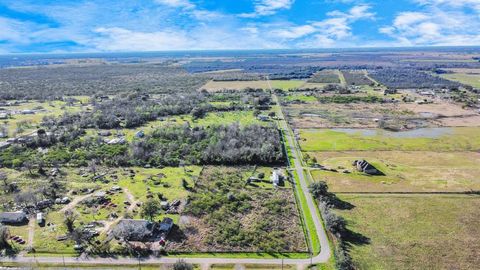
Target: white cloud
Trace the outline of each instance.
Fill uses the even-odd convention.
[[[183,8],[192,9],[196,7],[194,4],[187,0],[155,0],[155,2],[160,4],[172,7],[179,8]]]
[[[0,17],[0,41],[7,41],[23,43],[27,42],[29,40],[27,36],[25,36],[25,32],[28,28],[26,24],[20,21],[2,17]]]
[[[300,47],[331,47],[337,44],[341,44],[345,46],[351,45],[355,38],[352,32],[352,24],[359,20],[367,20],[374,19],[375,14],[370,11],[370,6],[366,5],[358,5],[345,12],[338,11],[334,11],[327,13],[328,18],[320,21],[315,21],[305,25],[279,24],[268,25],[261,31],[270,35],[270,38],[279,40],[287,45],[293,43]]]
[[[476,12],[480,12],[480,1],[478,0],[415,0],[415,2],[422,5],[431,6],[444,6],[456,8],[466,7],[478,11]]]
[[[389,36],[396,40],[397,45],[408,46],[423,45],[421,46],[436,45],[450,46],[453,45],[478,45],[480,42],[480,33],[478,30],[480,26],[479,16],[475,14],[476,10],[472,9],[467,13],[468,4],[476,4],[480,5],[480,1],[466,0],[453,1],[435,0],[417,0],[418,3],[425,7],[418,11],[400,12],[394,19],[391,25],[380,27],[379,32]]]
[[[236,49],[255,48],[259,49],[276,48],[281,48],[284,44],[272,41],[258,35],[258,29],[251,27],[240,29],[240,33],[233,31],[228,27],[213,27],[204,25],[190,30],[174,29],[167,29],[155,32],[147,32],[133,31],[128,29],[115,27],[109,28],[102,27],[94,30],[99,35],[88,42],[98,50],[103,51],[153,51],[176,50],[189,50],[194,49],[199,50],[222,49]],[[239,35],[243,38],[239,39]]]
[[[284,10],[289,9],[291,8],[295,0],[256,0],[255,3],[254,8],[254,12],[250,13],[244,13],[239,15],[239,17],[250,18],[252,18],[262,16],[272,15],[276,13],[280,10]]]
[[[115,27],[111,28],[102,28],[104,27],[95,29],[95,32],[99,34],[101,37],[93,39],[93,43],[96,48],[107,51],[147,51],[170,50],[173,48],[185,48],[191,45],[190,40],[183,32],[177,31],[173,31],[143,32],[137,32],[122,28]]]
[[[283,38],[290,39],[294,39],[308,35],[313,33],[316,32],[316,28],[310,25],[304,25],[302,26],[295,26],[285,29],[276,29],[272,30],[272,34],[278,37]]]

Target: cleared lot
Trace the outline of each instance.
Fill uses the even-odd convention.
[[[426,196],[408,195],[396,196],[388,195],[382,196],[343,195],[339,197],[355,206],[354,209],[338,211],[342,216],[346,218],[349,229],[357,233],[355,239],[351,239],[350,253],[356,266],[360,269],[477,269],[480,264],[480,257],[477,252],[480,248],[480,221],[478,217],[480,213],[480,196],[452,195],[436,195]]]

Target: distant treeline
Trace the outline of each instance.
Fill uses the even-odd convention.
[[[383,69],[378,69],[369,71],[370,76],[374,79],[390,88],[431,88],[435,89],[444,88],[457,88],[462,85],[459,83],[447,80],[440,77],[430,75],[423,71],[412,69],[400,69],[387,68]]]
[[[108,65],[66,66],[4,69],[0,69],[0,100],[28,99],[47,100],[61,99],[65,96],[92,96],[96,94],[118,94],[123,92],[160,93],[167,93],[190,92],[194,91],[208,81],[210,77],[189,74],[181,68],[161,65],[148,64],[110,64]]]

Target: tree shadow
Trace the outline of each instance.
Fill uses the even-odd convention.
[[[187,238],[187,236],[184,231],[180,229],[178,225],[175,224],[172,228],[171,231],[168,236],[168,240],[173,242],[180,243],[186,240]]]
[[[3,255],[5,257],[12,258],[16,258],[20,251],[20,250],[9,244],[7,245],[9,246],[5,246],[3,250],[4,252]],[[2,255],[0,252],[0,257],[2,257]],[[1,252],[2,250],[3,249],[0,249]]]
[[[358,246],[371,244],[371,239],[368,237],[361,234],[357,232],[352,231],[349,229],[347,229],[342,236],[343,238],[344,243],[346,243],[349,247],[353,245]]]
[[[333,193],[328,193],[327,197],[328,199],[328,203],[336,209],[343,210],[350,210],[355,208],[355,205],[352,204],[339,198]]]

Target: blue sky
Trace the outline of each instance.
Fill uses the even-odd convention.
[[[381,1],[333,0],[141,0],[134,1],[107,0],[0,0],[0,53],[59,52],[145,51],[221,49],[329,48],[467,45],[480,45],[480,0],[385,0]]]

